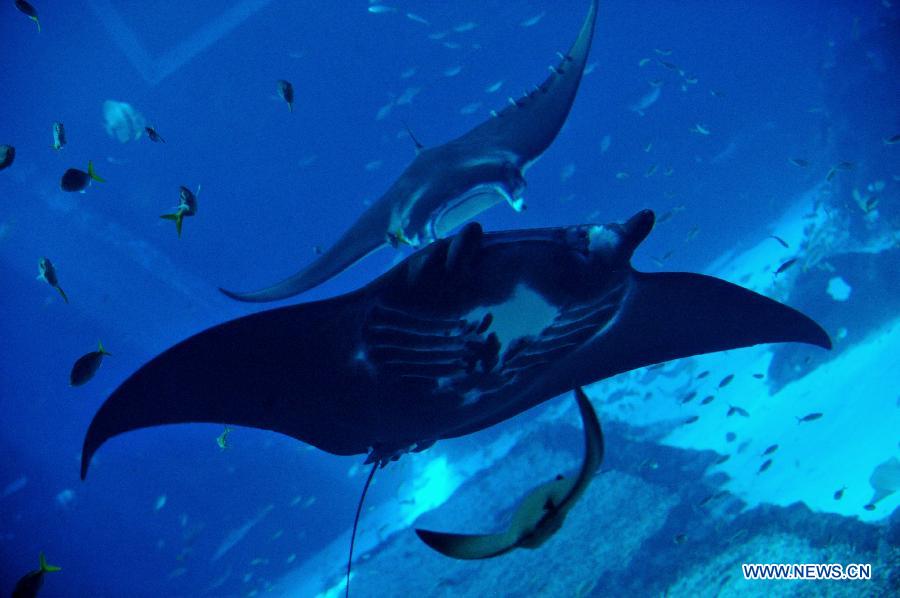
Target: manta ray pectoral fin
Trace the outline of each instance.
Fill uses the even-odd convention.
[[[766,343],[787,342],[802,342],[830,349],[831,342],[827,333],[813,320],[800,312],[778,302],[734,284],[710,276],[688,273],[635,273],[633,283],[617,320],[604,335],[604,348],[590,356],[595,363],[608,359],[609,369],[601,377],[672,359]]]
[[[277,431],[336,454],[362,454],[373,441],[366,436],[367,403],[351,397],[351,390],[366,376],[344,365],[352,351],[352,325],[358,295],[351,294],[329,300],[274,309],[227,322],[202,332],[166,350],[136,371],[109,396],[94,416],[83,442],[81,476],[85,478],[92,455],[110,438],[129,431],[168,424],[191,423],[225,423]]]
[[[309,290],[337,275],[352,265],[386,244],[385,228],[382,222],[387,220],[376,213],[368,212],[359,220],[332,246],[316,260],[295,274],[271,286],[253,292],[241,293],[219,288],[222,293],[235,300],[246,302],[267,302],[285,299]]]
[[[517,543],[517,538],[507,532],[496,534],[477,535],[446,533],[420,529],[415,529],[416,533],[423,542],[436,551],[448,557],[465,560],[485,559],[499,556],[515,548]]]

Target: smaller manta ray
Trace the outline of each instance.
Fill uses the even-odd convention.
[[[507,529],[501,533],[481,535],[458,534],[431,531],[417,528],[416,533],[429,547],[449,557],[460,559],[484,559],[499,556],[517,548],[536,549],[561,529],[567,514],[584,492],[603,460],[604,446],[602,431],[595,412],[583,390],[579,386],[574,391],[582,419],[585,435],[585,457],[577,477],[567,478],[561,475],[531,491],[520,503]]]
[[[417,247],[446,236],[453,230],[499,202],[508,202],[517,212],[523,209],[524,173],[553,142],[566,120],[576,96],[591,45],[599,0],[593,0],[575,42],[543,83],[521,98],[508,100],[511,104],[485,122],[459,137],[442,145],[425,149],[416,141],[417,152],[414,160],[384,194],[318,259],[292,276],[267,288],[246,293],[220,289],[227,297],[246,302],[269,302],[288,298],[313,288],[332,278],[371,253],[387,245],[398,246],[402,244]],[[286,96],[281,80],[278,91],[290,105],[294,92]]]

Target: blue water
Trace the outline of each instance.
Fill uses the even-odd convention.
[[[345,473],[362,458],[336,458],[272,433],[236,428],[225,452],[216,447],[219,426],[193,425],[140,431],[116,439],[99,451],[87,482],[79,481],[78,460],[85,430],[104,397],[147,359],[197,330],[255,310],[221,297],[216,286],[250,291],[281,279],[315,258],[314,247],[327,247],[396,177],[415,155],[404,121],[425,145],[436,145],[464,132],[544,78],[558,51],[568,48],[588,4],[585,0],[527,1],[387,2],[399,11],[370,15],[365,2],[230,2],[194,2],[39,2],[42,33],[9,2],[0,11],[3,94],[0,98],[0,142],[16,146],[16,163],[0,174],[0,339],[0,489],[25,476],[25,486],[0,499],[0,592],[36,565],[39,550],[64,571],[48,576],[42,596],[196,596],[230,570],[232,578],[209,595],[246,595],[260,579],[275,580],[290,570],[285,554],[301,562],[348,528],[362,481]],[[822,183],[831,163],[855,159],[861,170],[882,168],[896,199],[897,152],[885,154],[879,140],[899,132],[897,59],[866,35],[899,14],[889,2],[603,2],[588,68],[566,128],[529,173],[524,214],[499,205],[478,218],[488,230],[623,220],[640,209],[685,210],[654,232],[634,258],[638,269],[659,270],[652,258],[673,250],[664,270],[700,270],[725,251],[755,242],[790,199]],[[103,106],[108,99],[128,103],[167,140],[153,145],[146,136],[123,143],[105,132]],[[397,254],[384,250],[303,297],[311,300],[355,289],[385,270]],[[67,376],[73,362],[100,340],[112,354],[89,384],[70,389]],[[200,190],[198,215],[185,221],[182,239],[160,215],[177,206],[179,185]],[[89,159],[107,183],[94,183],[85,194],[64,194],[57,183],[67,167],[86,168]],[[71,304],[35,278],[42,255],[52,258]],[[265,512],[240,543],[210,562],[225,536]],[[650,79],[662,79],[661,97],[640,116],[627,108],[650,90]],[[292,80],[296,95],[293,114],[276,95],[276,79]],[[57,153],[50,148],[52,122],[65,122],[69,144]],[[378,111],[409,88],[421,88],[411,101],[376,119]],[[371,492],[370,504],[392,499],[389,482]],[[657,63],[657,57],[677,64],[695,83]],[[465,21],[478,24],[471,32],[451,32]],[[897,224],[896,202],[882,220]],[[812,166],[798,169],[790,157],[806,158]],[[871,156],[861,149],[863,139],[875,140]],[[482,102],[471,115],[459,111],[472,102]],[[501,79],[501,90],[487,94],[484,88]],[[415,22],[403,13],[412,11],[430,23]],[[57,496],[68,489],[73,498],[64,505]],[[532,27],[521,22],[544,13]],[[427,35],[451,30],[441,41]],[[711,134],[690,132],[699,123]]]

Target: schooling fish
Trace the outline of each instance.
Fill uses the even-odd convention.
[[[146,125],[145,130],[147,134],[149,139],[154,142],[158,143],[160,142],[165,143],[165,141],[153,127],[147,126]]]
[[[768,459],[762,463],[757,472],[758,474],[763,472],[767,470],[772,464],[772,459]]]
[[[796,417],[798,423],[808,422],[816,420],[822,417],[824,414],[816,412],[815,413],[811,413],[802,417]]]
[[[834,500],[839,500],[843,497],[844,491],[845,491],[847,487],[845,486],[834,492],[833,497]]]
[[[25,0],[15,0],[15,4],[18,9],[36,23],[39,34],[41,30],[40,23],[36,9],[28,2]]]
[[[737,414],[743,417],[749,417],[749,413],[743,408],[738,406],[730,405],[728,410],[726,414],[727,417]]]
[[[39,272],[37,279],[45,282],[58,291],[66,303],[69,303],[65,293],[59,285],[57,274],[54,266],[49,258],[43,257],[39,261]]]
[[[184,186],[180,186],[180,198],[179,205],[174,213],[164,214],[160,216],[161,219],[170,220],[175,222],[178,236],[180,239],[184,217],[189,217],[194,216],[197,212],[198,206],[197,197],[200,191],[199,184],[196,194]]]
[[[42,586],[44,581],[44,574],[51,572],[56,572],[61,571],[60,567],[48,564],[42,552],[39,555],[39,568],[28,573],[19,579],[14,588],[12,594],[12,598],[35,598]]]
[[[727,386],[731,383],[734,378],[734,374],[730,374],[726,376],[719,382],[717,389],[718,388],[719,389],[723,388]]]
[[[15,147],[8,145],[4,144],[0,146],[0,171],[8,167],[13,163],[15,156]]]
[[[72,192],[83,192],[90,185],[92,180],[99,182],[107,182],[97,174],[93,168],[92,162],[89,161],[87,172],[73,168],[68,169],[62,177],[60,185],[63,191]]]
[[[779,445],[777,444],[773,444],[766,448],[766,449],[762,454],[762,456],[766,456],[770,455],[776,451],[779,447]]]
[[[559,475],[531,491],[519,504],[507,529],[503,532],[491,534],[462,534],[438,532],[416,528],[416,535],[431,548],[449,557],[459,559],[486,559],[502,555],[517,548],[537,549],[560,530],[568,513],[584,492],[603,461],[604,447],[603,435],[595,411],[581,388],[577,387],[575,391],[583,423],[585,439],[585,454],[579,473],[572,478]]]
[[[900,143],[900,134],[896,134],[888,138],[883,138],[883,143],[886,145],[893,145],[899,143]]]
[[[565,122],[575,98],[590,50],[599,1],[593,0],[575,42],[542,84],[467,133],[442,145],[421,150],[412,162],[388,190],[363,213],[324,255],[290,277],[267,288],[248,293],[238,293],[222,289],[223,293],[237,300],[252,302],[264,302],[285,299],[311,289],[339,274],[374,251],[389,245],[399,246],[398,239],[407,239],[411,245],[417,247],[446,236],[463,224],[498,203],[505,202],[520,212],[524,207],[525,172],[553,142]]]
[[[789,248],[789,244],[780,237],[775,235],[769,235],[769,238],[771,238],[775,240],[786,249]]]
[[[294,90],[292,85],[289,81],[283,80],[277,80],[277,90],[280,97],[288,104],[290,112],[293,112]]]
[[[106,351],[101,342],[99,342],[97,350],[88,353],[80,357],[74,364],[70,373],[70,386],[80,386],[86,383],[95,375],[101,364],[104,356],[112,356]]]
[[[783,273],[793,266],[797,261],[798,258],[791,258],[780,265],[775,272],[774,275],[777,276]]]
[[[63,122],[54,122],[52,127],[53,139],[53,143],[52,148],[55,150],[60,150],[65,146],[67,142],[65,129]]]

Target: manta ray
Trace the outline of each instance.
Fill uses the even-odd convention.
[[[264,289],[246,293],[220,289],[227,296],[245,302],[265,302],[285,299],[308,290],[332,278],[372,252],[387,245],[407,244],[416,248],[445,236],[462,224],[496,204],[505,201],[518,211],[524,208],[525,172],[553,142],[569,114],[581,80],[591,45],[599,0],[593,0],[575,42],[542,84],[509,105],[494,116],[463,135],[442,145],[425,149],[417,142],[417,156],[384,194],[368,208],[334,245],[316,260],[292,276]]]
[[[458,233],[425,246],[365,286],[334,298],[267,310],[219,324],[176,344],[138,369],[105,400],[88,427],[82,453],[81,476],[85,477],[93,454],[110,438],[132,430],[166,424],[201,422],[248,426],[280,432],[338,456],[368,453],[368,462],[384,465],[408,451],[421,451],[439,440],[466,435],[494,425],[567,391],[629,370],[677,358],[764,343],[795,341],[831,348],[830,338],[816,322],[790,307],[720,279],[692,273],[643,273],[630,266],[631,255],[653,228],[654,214],[646,209],[621,224],[571,226],[486,233],[473,221]]]
[[[507,529],[503,532],[491,534],[462,534],[432,531],[419,528],[415,530],[420,539],[433,549],[449,557],[466,560],[491,558],[502,555],[516,548],[536,549],[561,529],[567,514],[582,495],[602,463],[604,452],[604,440],[597,415],[582,388],[576,387],[575,394],[585,433],[585,456],[577,476],[570,478],[560,475],[531,491],[520,503]]]

